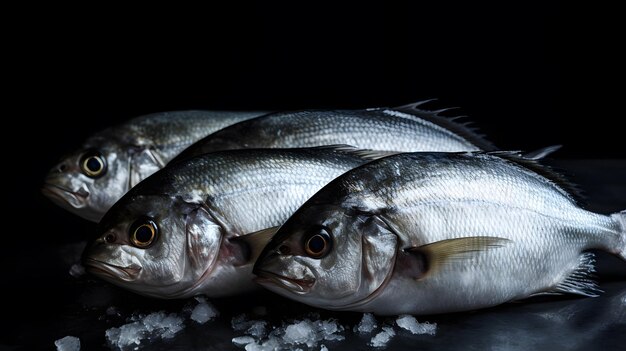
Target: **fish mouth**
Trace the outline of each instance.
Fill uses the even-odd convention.
[[[296,294],[302,295],[308,293],[312,287],[315,283],[315,279],[299,279],[291,278],[276,274],[268,271],[259,270],[254,273],[258,276],[254,278],[254,281],[262,285],[267,283],[276,285],[280,287],[290,291]]]
[[[74,191],[56,184],[48,182],[45,182],[41,189],[42,193],[53,201],[63,206],[69,205],[75,208],[81,208],[85,206],[87,198],[89,194],[85,189],[81,189],[77,191]]]
[[[126,267],[118,266],[92,259],[86,259],[83,263],[87,271],[98,276],[102,276],[105,278],[111,278],[114,280],[118,280],[120,279],[124,281],[129,282],[136,280],[142,268],[134,265]]]

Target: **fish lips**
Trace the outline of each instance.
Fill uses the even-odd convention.
[[[312,269],[298,259],[298,257],[284,256],[277,253],[272,253],[257,261],[254,267],[253,272],[256,276],[253,281],[265,287],[275,286],[299,295],[303,295],[309,293],[316,281]],[[290,271],[294,270],[284,270],[290,265],[297,264],[303,274],[304,278],[293,278],[274,272]]]
[[[131,282],[137,279],[142,268],[140,266],[134,265],[123,267],[110,264],[105,262],[92,259],[84,259],[83,264],[88,272],[106,279],[112,279],[116,281],[120,279],[127,282]]]
[[[309,292],[315,283],[315,279],[299,279],[291,278],[276,274],[268,271],[259,270],[254,273],[258,276],[253,280],[257,283],[261,285],[265,285],[272,284],[285,289],[293,293],[301,295]]]
[[[86,206],[87,198],[89,195],[89,191],[86,189],[81,187],[79,190],[74,191],[56,184],[48,182],[45,182],[41,190],[43,194],[54,202],[58,205],[62,207],[78,208],[82,208]]]

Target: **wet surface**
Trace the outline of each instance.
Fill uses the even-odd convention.
[[[201,325],[188,318],[189,307],[197,303],[193,299],[169,301],[156,300],[132,294],[87,276],[74,277],[69,274],[70,267],[78,261],[82,245],[80,240],[58,242],[44,240],[27,245],[11,242],[2,263],[8,273],[3,282],[4,291],[1,346],[11,349],[54,348],[54,341],[68,335],[79,337],[83,349],[108,349],[105,330],[126,324],[133,315],[163,311],[184,317],[184,329],[168,340],[143,340],[138,347],[153,350],[211,350],[242,349],[231,342],[234,337],[245,335],[245,331],[234,331],[231,325],[232,318],[246,312],[253,319],[266,319],[271,327],[306,318],[335,319],[347,329],[341,333],[346,340],[320,342],[330,349],[372,350],[368,343],[383,325],[393,325],[396,333],[386,349],[488,350],[577,349],[583,350],[610,350],[623,348],[626,343],[626,263],[600,252],[598,261],[600,286],[606,293],[597,298],[563,297],[544,297],[473,312],[417,317],[419,322],[437,322],[437,335],[413,335],[394,324],[395,318],[377,317],[379,328],[371,334],[361,335],[353,333],[352,328],[361,320],[361,313],[336,313],[315,309],[263,292],[242,297],[210,300],[220,314],[218,318]],[[576,161],[553,161],[554,165],[566,171],[574,182],[580,185],[587,195],[587,208],[604,213],[626,209],[626,160],[580,160]],[[76,221],[76,230],[93,230],[93,226],[67,215],[61,218],[60,228],[72,228],[72,221]],[[55,223],[47,223],[43,228],[55,227]],[[266,314],[258,316],[260,310],[265,306]]]

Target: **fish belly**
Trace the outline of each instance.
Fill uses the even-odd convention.
[[[449,203],[445,206],[426,204],[413,209],[413,215],[405,216],[400,220],[412,222],[411,226],[399,226],[404,247],[399,247],[399,255],[410,255],[401,249],[448,239],[478,236],[500,237],[511,240],[502,246],[456,256],[437,268],[424,272],[402,271],[398,268],[380,296],[361,309],[381,314],[394,314],[403,313],[426,314],[477,309],[492,306],[550,290],[567,278],[578,266],[581,253],[585,249],[600,245],[608,221],[607,217],[574,208],[557,216],[553,213],[544,214],[526,209],[473,201]]]

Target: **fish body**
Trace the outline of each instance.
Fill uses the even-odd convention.
[[[325,147],[310,149],[233,150],[208,154],[173,164],[159,171],[136,186],[114,205],[99,224],[98,236],[87,248],[83,256],[87,270],[112,283],[144,295],[162,298],[180,298],[201,294],[209,296],[225,296],[244,292],[255,288],[251,274],[254,252],[243,242],[233,239],[243,235],[279,225],[314,193],[334,178],[355,167],[369,161],[369,157],[351,148]],[[261,238],[266,243],[270,238],[265,236]]]
[[[531,160],[502,152],[498,153],[418,153],[390,156],[355,169],[334,180],[304,204],[278,231],[259,258],[254,269],[260,283],[270,290],[299,301],[326,309],[371,312],[383,315],[440,313],[483,308],[539,294],[570,293],[595,297],[600,291],[590,277],[593,270],[593,255],[582,251],[601,248],[626,259],[626,212],[605,216],[584,210],[550,173]]]
[[[195,111],[184,111],[157,113],[138,117],[116,126],[102,131],[88,138],[80,149],[63,158],[48,174],[44,182],[43,193],[58,205],[86,219],[97,222],[111,206],[131,188],[145,178],[160,169],[188,146],[209,134],[232,124],[264,114],[264,112]]]
[[[382,108],[358,110],[345,110],[281,112],[270,114],[238,123],[210,135],[196,143],[182,153],[177,159],[182,159],[210,152],[227,149],[260,148],[280,148],[311,147],[325,145],[345,144],[365,149],[395,152],[422,151],[439,151],[443,152],[493,150],[494,146],[467,127],[439,115],[437,111],[429,111],[418,108],[423,102],[395,108]]]

